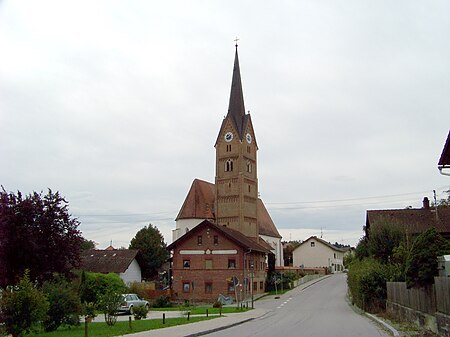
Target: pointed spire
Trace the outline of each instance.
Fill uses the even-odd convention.
[[[235,60],[234,63],[232,82],[230,96],[228,112],[228,116],[232,117],[234,123],[241,139],[242,139],[243,127],[243,122],[245,114],[245,110],[244,103],[239,64],[237,48],[238,46],[236,42]]]

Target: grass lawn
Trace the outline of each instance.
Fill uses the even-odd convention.
[[[181,318],[169,318],[165,320],[165,324],[162,324],[162,319],[157,319],[132,321],[132,330],[130,330],[128,321],[122,322],[118,322],[113,326],[109,326],[103,322],[89,323],[89,331],[88,335],[91,337],[106,337],[119,336],[127,334],[156,329],[178,325],[186,324],[214,318],[219,316],[211,316],[207,319],[205,315],[201,317],[190,317],[189,322],[185,317]],[[47,332],[39,331],[35,333],[24,335],[28,337],[84,337],[84,322],[80,326],[74,327],[61,327],[57,330],[52,332]]]
[[[207,309],[209,314],[219,314],[220,312],[220,308],[214,308],[211,306],[199,306],[197,307],[178,307],[156,308],[151,308],[150,311],[179,311],[188,312],[188,311],[193,315],[206,314]],[[222,314],[233,313],[240,313],[245,312],[249,310],[251,310],[251,308],[245,308],[241,309],[234,306],[232,307],[222,307]]]

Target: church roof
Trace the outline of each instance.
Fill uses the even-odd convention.
[[[211,183],[198,179],[195,179],[192,184],[189,192],[177,216],[176,220],[183,219],[189,219],[193,218],[198,219],[207,219],[215,221],[215,214],[214,210],[215,200],[215,185]],[[259,225],[259,234],[274,237],[281,238],[281,237],[266,208],[262,200],[258,198],[257,205],[257,221]]]
[[[230,96],[228,111],[227,117],[231,117],[234,124],[239,135],[240,139],[243,139],[244,125],[245,119],[246,119],[244,102],[240,71],[238,55],[237,48],[237,44],[236,46],[235,57],[232,80]]]
[[[268,245],[260,244],[253,239],[246,236],[240,232],[225,226],[220,226],[213,223],[205,219],[204,221],[182,236],[172,243],[167,247],[168,250],[172,250],[178,245],[182,242],[187,239],[191,236],[196,234],[199,230],[203,229],[203,227],[208,226],[216,230],[221,233],[230,240],[247,249],[251,249],[253,251],[257,251],[267,253],[271,250],[265,247]]]
[[[273,237],[277,237],[281,238],[281,236],[278,231],[269,214],[264,204],[261,199],[258,198],[257,205],[257,211],[259,227],[259,234]]]
[[[450,131],[445,145],[440,158],[438,165],[438,167],[443,168],[449,168],[450,166]]]
[[[197,179],[195,179],[192,184],[187,196],[175,220],[184,219],[188,219],[192,218],[201,219],[214,219],[215,217],[214,211],[215,197],[215,185],[205,181]]]

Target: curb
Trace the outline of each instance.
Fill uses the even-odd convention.
[[[246,323],[255,319],[256,317],[255,318],[251,318],[247,319],[234,323],[228,325],[215,328],[205,331],[199,332],[185,336],[186,337],[194,337],[206,335],[212,333],[223,330]]]
[[[394,337],[400,337],[400,335],[398,331],[394,328],[382,320],[375,316],[369,313],[365,313],[365,315],[387,328],[389,330],[390,330]]]

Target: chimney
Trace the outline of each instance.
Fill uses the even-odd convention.
[[[423,208],[425,209],[429,209],[430,207],[430,203],[428,197],[424,197],[423,202]]]

